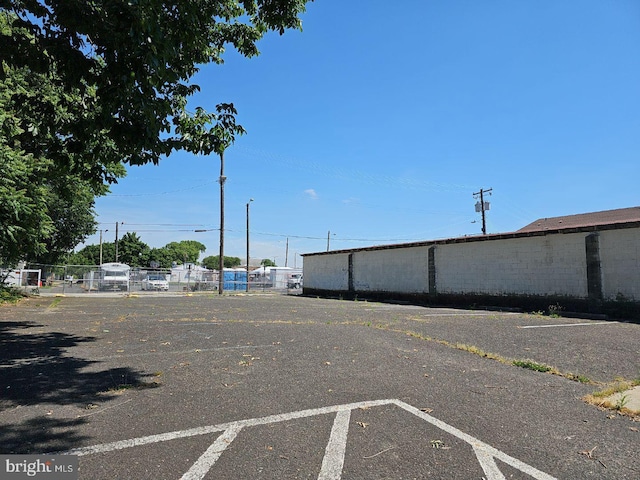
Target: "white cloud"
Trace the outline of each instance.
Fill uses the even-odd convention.
[[[314,199],[314,200],[318,198],[318,196],[315,190],[313,189],[308,189],[303,192],[306,194],[312,199]]]

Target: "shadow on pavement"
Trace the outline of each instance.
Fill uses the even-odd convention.
[[[58,419],[39,416],[39,417],[31,418],[19,424],[9,425],[3,425],[0,431],[0,451],[4,454],[36,454],[52,452],[66,451],[78,446],[89,437],[79,435],[74,429],[86,423],[86,419]]]
[[[0,429],[0,451],[4,453],[36,453],[63,450],[76,446],[83,439],[72,431],[85,422],[79,419],[61,419],[42,417],[31,417],[21,423],[12,425],[5,422],[11,417],[10,409],[40,404],[73,405],[85,407],[89,404],[100,404],[116,396],[119,388],[129,388],[159,386],[144,382],[144,378],[152,376],[126,367],[96,370],[96,361],[78,358],[68,354],[68,350],[80,344],[96,341],[95,337],[80,336],[58,332],[41,332],[32,330],[42,326],[32,322],[10,322],[0,322],[0,413],[5,414],[5,421]]]

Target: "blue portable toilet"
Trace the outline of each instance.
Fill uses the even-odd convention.
[[[246,270],[242,269],[224,269],[224,282],[223,287],[225,291],[243,291],[246,289],[246,285],[247,279]]]

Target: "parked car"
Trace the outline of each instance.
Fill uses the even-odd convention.
[[[288,280],[288,285],[287,285],[289,289],[297,289],[302,288],[303,284],[303,278],[302,274],[292,274],[290,278]]]
[[[169,283],[166,278],[166,275],[160,274],[150,274],[142,281],[141,288],[143,290],[156,290],[169,291]]]

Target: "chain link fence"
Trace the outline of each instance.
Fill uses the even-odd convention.
[[[100,265],[52,265],[29,263],[22,268],[3,271],[12,273],[5,278],[5,283],[36,294],[79,294],[96,295],[104,293],[143,293],[150,292],[161,293],[218,292],[220,279],[219,273],[197,266],[167,269],[159,269],[135,267],[114,263]],[[223,279],[223,290],[229,292],[262,292],[301,293],[301,270],[293,273],[287,272],[275,272],[269,276],[268,271],[250,274],[247,281],[247,272],[243,269],[225,269]]]

